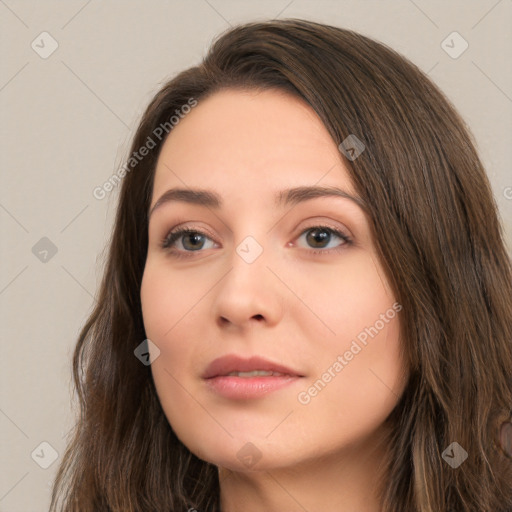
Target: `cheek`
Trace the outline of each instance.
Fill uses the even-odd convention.
[[[356,338],[340,338],[338,342],[324,348],[322,360],[312,378],[306,383],[297,398],[300,409],[300,416],[306,424],[325,425],[323,435],[334,444],[340,440],[347,444],[372,434],[379,428],[396,405],[406,385],[400,353],[398,320],[395,316],[380,332],[368,337],[365,345]]]
[[[378,426],[392,410],[404,388],[405,382],[401,352],[399,321],[401,307],[395,300],[388,286],[381,269],[369,254],[355,254],[346,260],[346,270],[338,273],[332,272],[324,281],[326,293],[317,297],[315,306],[322,314],[321,318],[324,324],[329,327],[330,333],[315,337],[313,353],[314,368],[299,400],[308,415],[329,422],[335,421],[341,427],[350,430],[355,425],[357,430],[372,429]],[[309,333],[312,340],[314,330],[311,323]]]
[[[292,283],[297,296],[301,300],[291,309],[294,321],[300,324],[301,330],[307,334],[306,339],[317,355],[329,354],[333,351],[343,350],[344,346],[366,329],[379,322],[378,327],[382,327],[380,318],[396,302],[380,266],[375,260],[373,254],[367,251],[350,250],[343,257],[343,265],[335,266],[319,266],[312,271],[307,269],[300,273],[293,270],[294,274],[283,274],[285,281]],[[395,311],[390,312],[395,317]]]
[[[186,281],[179,273],[166,272],[164,266],[153,264],[146,267],[141,286],[141,297],[143,321],[147,337],[157,345],[160,351],[160,356],[152,365],[153,375],[160,374],[159,381],[171,378],[169,373],[182,381],[182,377],[195,371],[192,367],[195,359],[193,355],[204,341],[201,337],[199,332],[204,322],[204,311],[201,301],[205,293],[204,286],[197,285],[190,280],[190,275]]]
[[[201,336],[195,336],[191,329],[193,325],[202,326],[199,316],[201,314],[198,294],[195,286],[189,283],[180,287],[179,275],[166,275],[165,269],[154,266],[146,266],[141,286],[141,296],[143,320],[147,337],[157,345],[160,351],[159,356],[151,365],[152,376],[160,403],[169,423],[182,441],[188,446],[195,445],[200,432],[194,434],[189,440],[190,424],[191,418],[201,417],[202,411],[191,397],[187,380],[195,370],[192,365],[195,359],[196,346]],[[199,457],[207,457],[201,450],[201,442],[194,452]],[[208,421],[207,415],[203,420]]]
[[[167,272],[164,265],[147,262],[141,285],[141,299],[143,320],[146,336],[157,345],[160,351],[159,357],[152,363],[151,368],[158,392],[168,398],[176,392],[178,397],[184,389],[179,385],[199,370],[193,366],[196,360],[195,356],[204,341],[200,334],[201,327],[204,326],[205,316],[202,299],[209,286],[199,279],[197,283],[192,282],[189,275],[186,280],[182,274]]]
[[[192,286],[180,288],[174,276],[166,275],[166,272],[155,265],[151,266],[147,265],[143,277],[141,285],[141,292],[142,314],[146,336],[157,345],[160,352],[158,357],[151,365],[154,381],[161,400],[175,392],[177,383],[182,380],[181,374],[186,371],[187,363],[192,359],[191,354],[194,347],[190,340],[178,335],[182,326],[189,321],[196,313],[189,305],[194,302]],[[177,289],[181,290],[177,293]]]
[[[147,336],[168,344],[166,340],[170,340],[176,337],[174,333],[182,329],[184,325],[196,325],[198,315],[201,311],[201,302],[208,290],[213,284],[211,276],[198,273],[170,272],[164,259],[154,257],[153,259],[149,258],[145,268],[141,285],[141,299],[143,320]]]

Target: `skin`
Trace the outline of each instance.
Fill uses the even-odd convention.
[[[335,186],[357,197],[339,149],[314,111],[299,99],[279,91],[223,90],[200,102],[169,134],[158,159],[150,210],[164,192],[173,187],[210,189],[221,195],[224,205],[218,210],[181,201],[168,202],[155,209],[150,218],[148,253],[141,289],[142,311],[147,336],[161,351],[150,367],[166,418],[182,442],[199,457],[220,467],[222,512],[304,510],[378,512],[377,481],[386,452],[386,432],[383,422],[396,404],[407,380],[400,353],[399,312],[377,333],[338,373],[332,370],[333,365],[365,328],[374,325],[396,302],[377,255],[366,212],[352,200],[339,197],[317,197],[292,206],[276,206],[273,199],[275,192],[296,186]],[[257,355],[299,371],[303,376],[296,383],[258,398],[242,401],[225,398],[208,388],[201,376],[210,361],[227,354]],[[199,251],[182,237],[174,243],[175,253],[161,247],[162,240],[174,227],[188,227],[208,232]],[[341,230],[353,240],[349,245],[332,233],[329,241],[315,244],[310,229],[320,224]],[[250,264],[235,250],[250,234],[264,251]],[[306,405],[298,400],[299,393],[311,387],[330,367],[334,376]],[[255,446],[245,449],[260,460],[250,467],[236,456],[248,441]],[[191,257],[177,258],[175,254],[185,252]]]

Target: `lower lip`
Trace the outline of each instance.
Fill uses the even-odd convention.
[[[298,376],[241,377],[233,376],[221,376],[207,379],[206,380],[206,385],[215,392],[227,398],[234,399],[242,399],[259,398],[271,392],[276,391],[297,382],[301,377]]]

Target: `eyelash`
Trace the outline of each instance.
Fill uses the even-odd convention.
[[[160,244],[162,249],[169,251],[175,258],[185,258],[192,257],[193,254],[197,252],[202,252],[201,248],[196,251],[188,251],[176,250],[171,247],[173,243],[185,234],[199,234],[208,238],[211,240],[211,237],[205,232],[199,229],[186,228],[182,228],[174,231],[170,231],[163,239]],[[300,233],[299,237],[311,230],[315,229],[328,232],[335,235],[345,242],[334,249],[322,249],[318,250],[312,249],[311,253],[316,255],[329,254],[332,252],[338,252],[343,249],[346,245],[350,245],[353,243],[352,239],[342,232],[340,230],[323,225],[316,225],[307,228]]]

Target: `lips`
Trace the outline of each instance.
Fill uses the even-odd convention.
[[[297,384],[303,376],[296,371],[292,369],[257,356],[249,358],[244,358],[234,355],[226,355],[213,361],[206,369],[203,375],[204,382],[209,390],[216,396],[220,396],[234,403],[255,399],[260,399],[272,393]]]
[[[242,378],[250,378],[256,376],[263,378],[290,376],[295,377],[303,377],[300,373],[292,369],[257,356],[249,358],[244,358],[234,355],[228,355],[216,359],[207,367],[202,377],[205,379],[210,379],[218,377],[231,376],[237,375]],[[272,372],[269,374],[251,375],[249,372]]]

